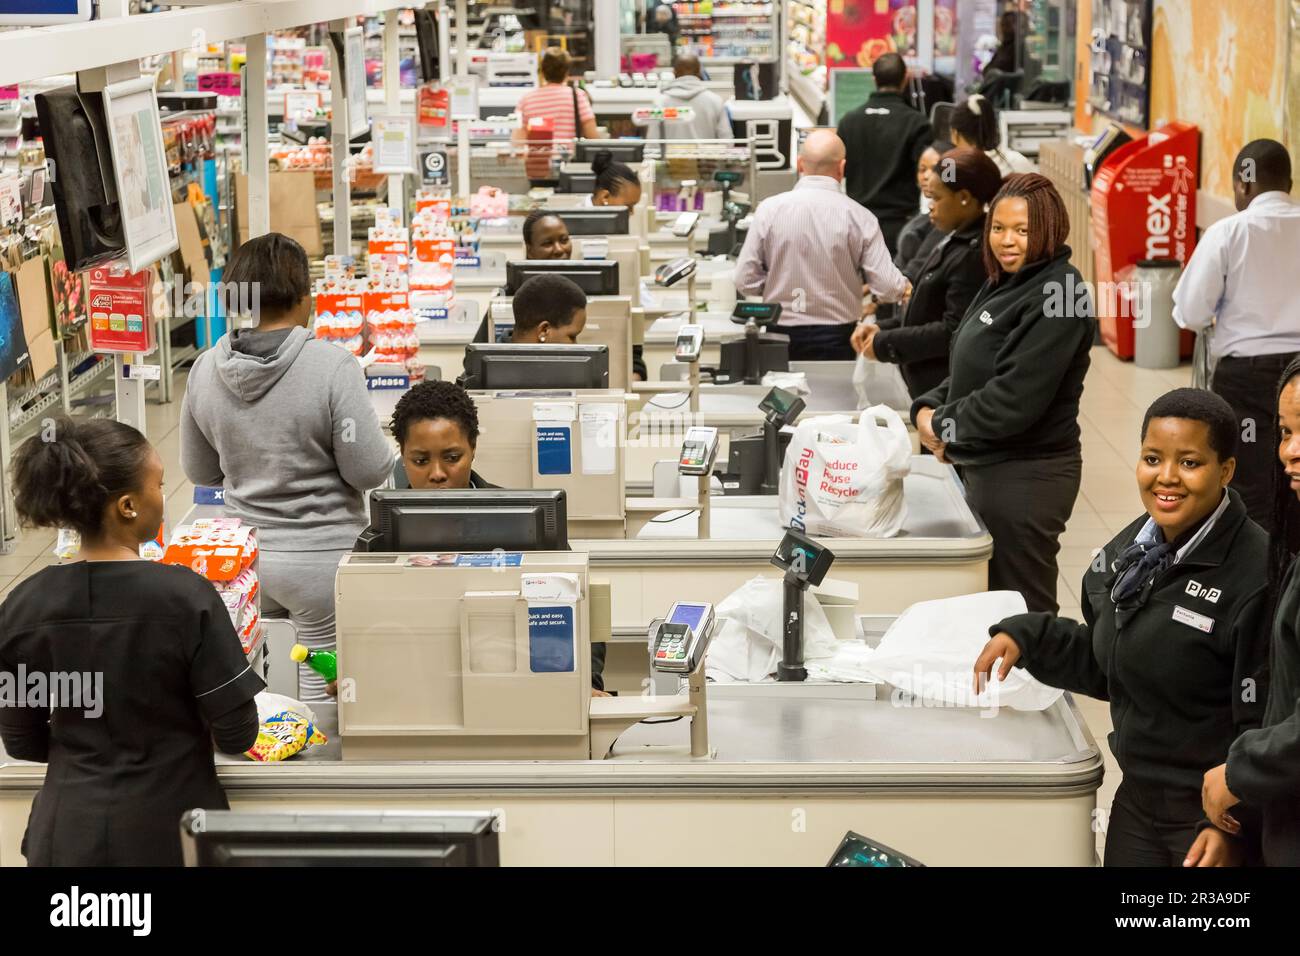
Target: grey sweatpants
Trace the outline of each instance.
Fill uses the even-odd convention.
[[[311,650],[335,650],[335,578],[338,565],[349,550],[309,551],[271,551],[263,549],[259,554],[259,572],[262,592],[261,605],[263,615],[269,618],[288,618],[295,624],[298,641]],[[300,698],[304,701],[329,701],[333,699],[326,692],[324,679],[307,665],[300,665],[298,675]],[[291,662],[274,660],[269,663],[272,668],[292,666]]]

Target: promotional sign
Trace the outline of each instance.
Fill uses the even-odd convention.
[[[1096,306],[1102,339],[1119,358],[1132,359],[1134,352],[1133,319],[1140,319],[1141,303],[1124,294],[1125,282],[1138,262],[1146,260],[1175,260],[1185,266],[1195,248],[1197,193],[1199,178],[1199,129],[1189,123],[1170,123],[1114,151],[1095,176],[1091,194],[1092,226],[1095,246]],[[1195,338],[1184,332],[1181,346],[1184,357],[1190,356]]]
[[[199,92],[211,93],[221,96],[228,96],[232,97],[241,95],[241,74],[236,72],[214,72],[199,74],[197,78]]]
[[[314,117],[322,104],[320,91],[289,91],[285,93],[284,112],[284,118]]]
[[[91,351],[103,353],[150,353],[155,348],[151,310],[152,271],[148,269],[133,273],[120,266],[93,267],[88,273],[89,331]]]
[[[826,34],[826,66],[831,70],[842,68],[870,68],[878,57],[887,52],[895,52],[913,60],[918,56],[917,41],[917,4],[912,0],[829,0],[827,7]],[[934,52],[936,59],[954,57],[956,49],[956,0],[934,0]]]
[[[415,140],[415,117],[403,115],[373,116],[371,132],[374,149],[373,170],[379,174],[410,174],[416,172]]]
[[[448,156],[446,150],[436,149],[423,152],[420,157],[420,166],[423,184],[430,186],[440,186],[449,184],[449,169]]]

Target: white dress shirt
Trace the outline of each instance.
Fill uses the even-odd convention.
[[[855,323],[861,318],[863,281],[868,282],[874,294],[882,301],[899,301],[906,290],[907,280],[892,261],[875,216],[841,191],[839,181],[829,176],[811,175],[802,177],[792,190],[764,199],[756,211],[735,268],[736,289],[746,295],[762,295],[764,301],[781,303],[780,326],[807,326]]]
[[[1174,292],[1174,320],[1181,328],[1199,331],[1215,324],[1211,348],[1214,360],[1229,355],[1245,357],[1300,352],[1300,296],[1295,273],[1300,262],[1300,206],[1281,190],[1259,194],[1246,209],[1213,224],[1205,230]]]

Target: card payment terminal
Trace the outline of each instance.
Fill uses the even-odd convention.
[[[718,429],[714,427],[693,426],[689,429],[684,441],[679,459],[679,473],[688,476],[699,476],[711,474],[718,450]]]
[[[712,634],[714,623],[714,609],[712,604],[675,602],[656,636],[653,655],[653,663],[656,670],[678,673],[689,673],[695,670],[703,658]]]

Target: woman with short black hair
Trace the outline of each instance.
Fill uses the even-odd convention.
[[[1063,201],[1049,180],[1034,173],[1008,177],[988,208],[982,250],[988,279],[971,303],[951,341],[949,377],[912,403],[912,417],[923,445],[942,459],[957,464],[972,509],[983,519],[995,542],[989,565],[989,589],[1021,591],[1030,610],[1056,613],[1059,539],[1073,508],[1082,479],[1079,404],[1095,329],[1091,297],[1079,272],[1070,264],[1069,223]]]
[[[187,809],[229,809],[214,768],[213,744],[226,753],[244,752],[255,743],[259,723],[254,697],[265,685],[250,667],[223,602],[211,584],[188,568],[140,560],[139,546],[157,536],[164,514],[162,459],[139,431],[115,421],[99,419],[81,423],[62,420],[24,442],[13,455],[14,503],[22,523],[34,527],[74,529],[81,537],[79,561],[45,568],[15,587],[0,607],[0,674],[44,675],[48,689],[81,685],[80,699],[29,699],[28,683],[0,682],[0,737],[11,757],[49,764],[33,805],[21,849],[31,866],[181,865],[179,819]]]
[[[1146,411],[1136,472],[1138,491],[1146,512],[1100,550],[1081,583],[1082,623],[1045,613],[1018,614],[989,628],[991,639],[975,664],[977,689],[1000,659],[999,680],[1016,664],[1047,684],[1108,701],[1114,727],[1109,743],[1123,775],[1106,823],[1106,866],[1221,866],[1241,863],[1247,848],[1225,829],[1213,828],[1201,809],[1201,788],[1204,772],[1221,763],[1234,739],[1263,720],[1268,653],[1268,536],[1250,520],[1240,496],[1229,487],[1235,467],[1238,423],[1230,405],[1209,391],[1183,388],[1162,395]]]
[[[525,218],[522,225],[522,233],[525,246],[525,258],[529,260],[568,260],[572,253],[572,241],[566,225],[560,216],[547,210],[539,208],[531,211]]]
[[[335,641],[334,581],[336,568],[367,524],[365,494],[387,481],[392,453],[369,396],[360,364],[347,350],[312,337],[307,328],[312,312],[307,258],[301,246],[288,236],[272,233],[243,242],[227,266],[224,282],[242,285],[254,314],[233,318],[240,324],[197,358],[189,376],[181,416],[181,453],[184,470],[194,484],[225,487],[225,512],[258,529],[263,613],[292,618],[300,642],[312,649],[332,649]],[[320,700],[326,695],[325,681],[305,666],[299,669],[303,699]]]

